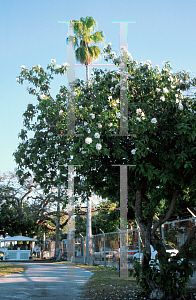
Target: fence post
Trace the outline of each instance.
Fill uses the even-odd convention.
[[[103,234],[104,250],[104,266],[106,266],[106,262],[105,251],[105,234],[100,228],[100,230]]]
[[[163,244],[165,244],[164,235],[164,224],[162,224],[161,227],[162,236]]]
[[[139,257],[141,263],[141,249],[140,238],[140,234],[139,225],[138,227],[138,236],[139,250]]]
[[[79,233],[83,240],[83,262],[85,265],[85,261],[84,250],[84,239],[83,235]]]

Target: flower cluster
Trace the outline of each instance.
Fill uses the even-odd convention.
[[[137,109],[136,108],[136,113],[137,115],[141,115],[142,120],[144,120],[145,119],[145,115],[144,112],[142,112],[141,108]],[[136,120],[141,121],[141,120],[138,116],[136,119]]]
[[[131,153],[134,155],[136,152],[137,148],[136,148],[132,150],[131,149]]]

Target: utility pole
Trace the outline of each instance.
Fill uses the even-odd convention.
[[[86,236],[86,251],[85,260],[85,264],[91,264],[92,262],[92,254],[93,256],[92,249],[92,230],[91,213],[91,198],[93,197],[89,197],[88,199],[87,197],[87,219]]]
[[[57,204],[57,210],[56,225],[56,236],[55,251],[55,257],[57,260],[59,253],[59,237],[60,229],[59,231],[60,227],[60,185],[58,185],[58,189]]]

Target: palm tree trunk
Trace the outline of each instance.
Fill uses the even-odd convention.
[[[86,76],[87,84],[89,81],[89,66],[90,65],[86,64]]]

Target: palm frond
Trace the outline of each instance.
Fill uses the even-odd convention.
[[[89,44],[94,43],[96,43],[103,42],[105,45],[104,40],[105,36],[103,32],[104,31],[98,31],[93,34],[89,36],[89,40],[88,42]]]
[[[84,47],[80,47],[75,51],[76,57],[76,59],[82,63],[87,64],[90,59],[89,54],[86,48]]]

